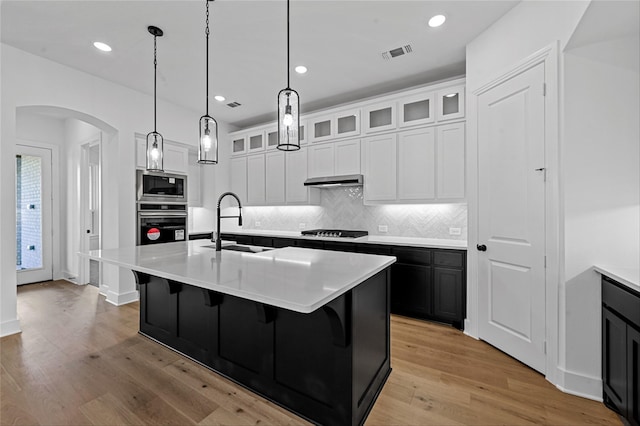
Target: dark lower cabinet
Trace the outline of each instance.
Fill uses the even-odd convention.
[[[608,278],[603,276],[602,283],[602,363],[603,399],[606,405],[621,414],[632,425],[636,426],[640,425],[640,294]]]
[[[134,271],[140,292],[140,332],[145,335],[193,359],[316,424],[335,425],[362,425],[390,373],[389,269],[376,274],[349,291],[311,313],[303,314]]]
[[[411,317],[431,320],[449,324],[461,330],[464,328],[464,320],[466,316],[466,250],[392,246],[350,242],[273,237],[253,236],[223,233],[223,238],[236,241],[240,243],[280,248],[290,246],[308,248],[396,256],[397,262],[391,266],[391,312]]]

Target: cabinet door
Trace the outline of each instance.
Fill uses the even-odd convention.
[[[335,124],[332,116],[326,116],[308,120],[308,126],[309,128],[307,132],[309,138],[312,143],[317,142],[327,141],[333,138],[335,133]]]
[[[307,143],[309,138],[308,137],[307,131],[308,127],[307,128],[307,123],[305,120],[301,120],[299,126],[299,140],[301,145],[303,145]]]
[[[285,203],[285,151],[276,151],[274,152],[269,152],[265,154],[266,172],[266,205],[280,205]]]
[[[438,267],[434,267],[433,292],[433,315],[438,319],[447,322],[461,322],[463,319],[463,272],[460,270]]]
[[[360,109],[355,109],[353,110],[343,111],[335,114],[335,137],[349,137],[358,136],[360,133]]]
[[[309,158],[308,157],[309,172],[308,170],[309,177],[317,177],[334,176],[334,143],[325,143],[325,144],[310,146],[308,152]]]
[[[397,157],[396,148],[396,134],[389,134],[381,136],[368,138],[362,140],[362,163],[364,178],[364,201],[378,202],[379,201],[392,201],[396,199],[397,166],[396,161]]]
[[[394,263],[391,268],[391,311],[394,313],[413,313],[430,314],[431,310],[429,303],[429,295],[431,292],[431,267],[399,263]]]
[[[603,336],[602,347],[603,351],[602,364],[602,375],[605,394],[621,413],[625,413],[627,405],[627,326],[625,322],[606,308],[602,309],[602,328]]]
[[[266,149],[269,150],[273,150],[277,148],[278,142],[278,131],[277,127],[275,127],[267,130],[266,131]]]
[[[627,404],[627,418],[632,425],[640,425],[640,332],[630,326],[627,326],[627,395],[628,399]]]
[[[399,127],[406,127],[422,125],[432,123],[435,121],[434,105],[435,101],[435,92],[428,92],[422,94],[416,95],[402,99],[399,103]]]
[[[196,151],[189,152],[188,177],[187,185],[188,187],[188,205],[191,207],[202,207],[201,186],[201,166],[197,163],[198,155]]]
[[[265,205],[265,158],[264,154],[260,154],[247,157],[247,205]]]
[[[231,191],[235,193],[240,199],[243,205],[247,204],[247,157],[237,157],[230,160],[231,175],[230,178],[231,180],[230,185]]]
[[[136,169],[146,169],[146,138],[141,136],[135,136],[136,146]]]
[[[396,127],[396,102],[388,102],[380,104],[371,105],[364,109],[365,133],[371,133],[383,131],[394,130]]]
[[[463,118],[465,114],[465,86],[459,85],[438,91],[437,96],[437,117],[438,121],[442,121]]]
[[[334,149],[335,153],[334,158],[334,171],[335,175],[343,175],[360,174],[361,170],[360,163],[361,159],[360,140],[358,139],[345,141],[334,143]]]
[[[304,186],[304,182],[307,178],[307,148],[302,148],[297,151],[287,152],[285,158],[285,165],[286,169],[285,176],[286,180],[285,187],[285,193],[286,203],[291,204],[304,204],[310,201],[309,197],[310,189]]]
[[[465,198],[465,123],[456,123],[437,127],[437,163],[436,167],[437,173],[437,199],[458,200]]]
[[[164,147],[164,171],[176,173],[187,175],[188,171],[188,148],[170,144],[165,142]]]
[[[266,131],[256,131],[247,135],[248,152],[254,152],[263,151],[265,148]]]
[[[435,199],[435,136],[433,127],[424,129],[401,132],[398,136],[398,199],[410,201],[431,200]]]
[[[247,140],[246,135],[237,135],[232,137],[232,141],[231,154],[234,155],[239,155],[247,153]]]

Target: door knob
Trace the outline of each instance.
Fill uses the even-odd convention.
[[[482,244],[479,244],[476,246],[478,251],[486,251],[487,249],[486,245]]]

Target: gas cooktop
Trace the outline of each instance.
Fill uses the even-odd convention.
[[[354,230],[325,229],[324,229],[316,229],[312,230],[305,230],[300,233],[304,236],[328,237],[351,238],[356,238],[366,236],[368,235],[368,231]]]

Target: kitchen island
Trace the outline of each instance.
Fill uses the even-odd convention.
[[[363,424],[390,372],[389,325],[389,266],[395,261],[394,257],[328,251],[290,247],[256,253],[229,251],[216,252],[206,239],[186,242],[153,245],[88,252],[90,258],[133,270],[140,293],[140,333],[185,355],[303,417],[317,424]]]

